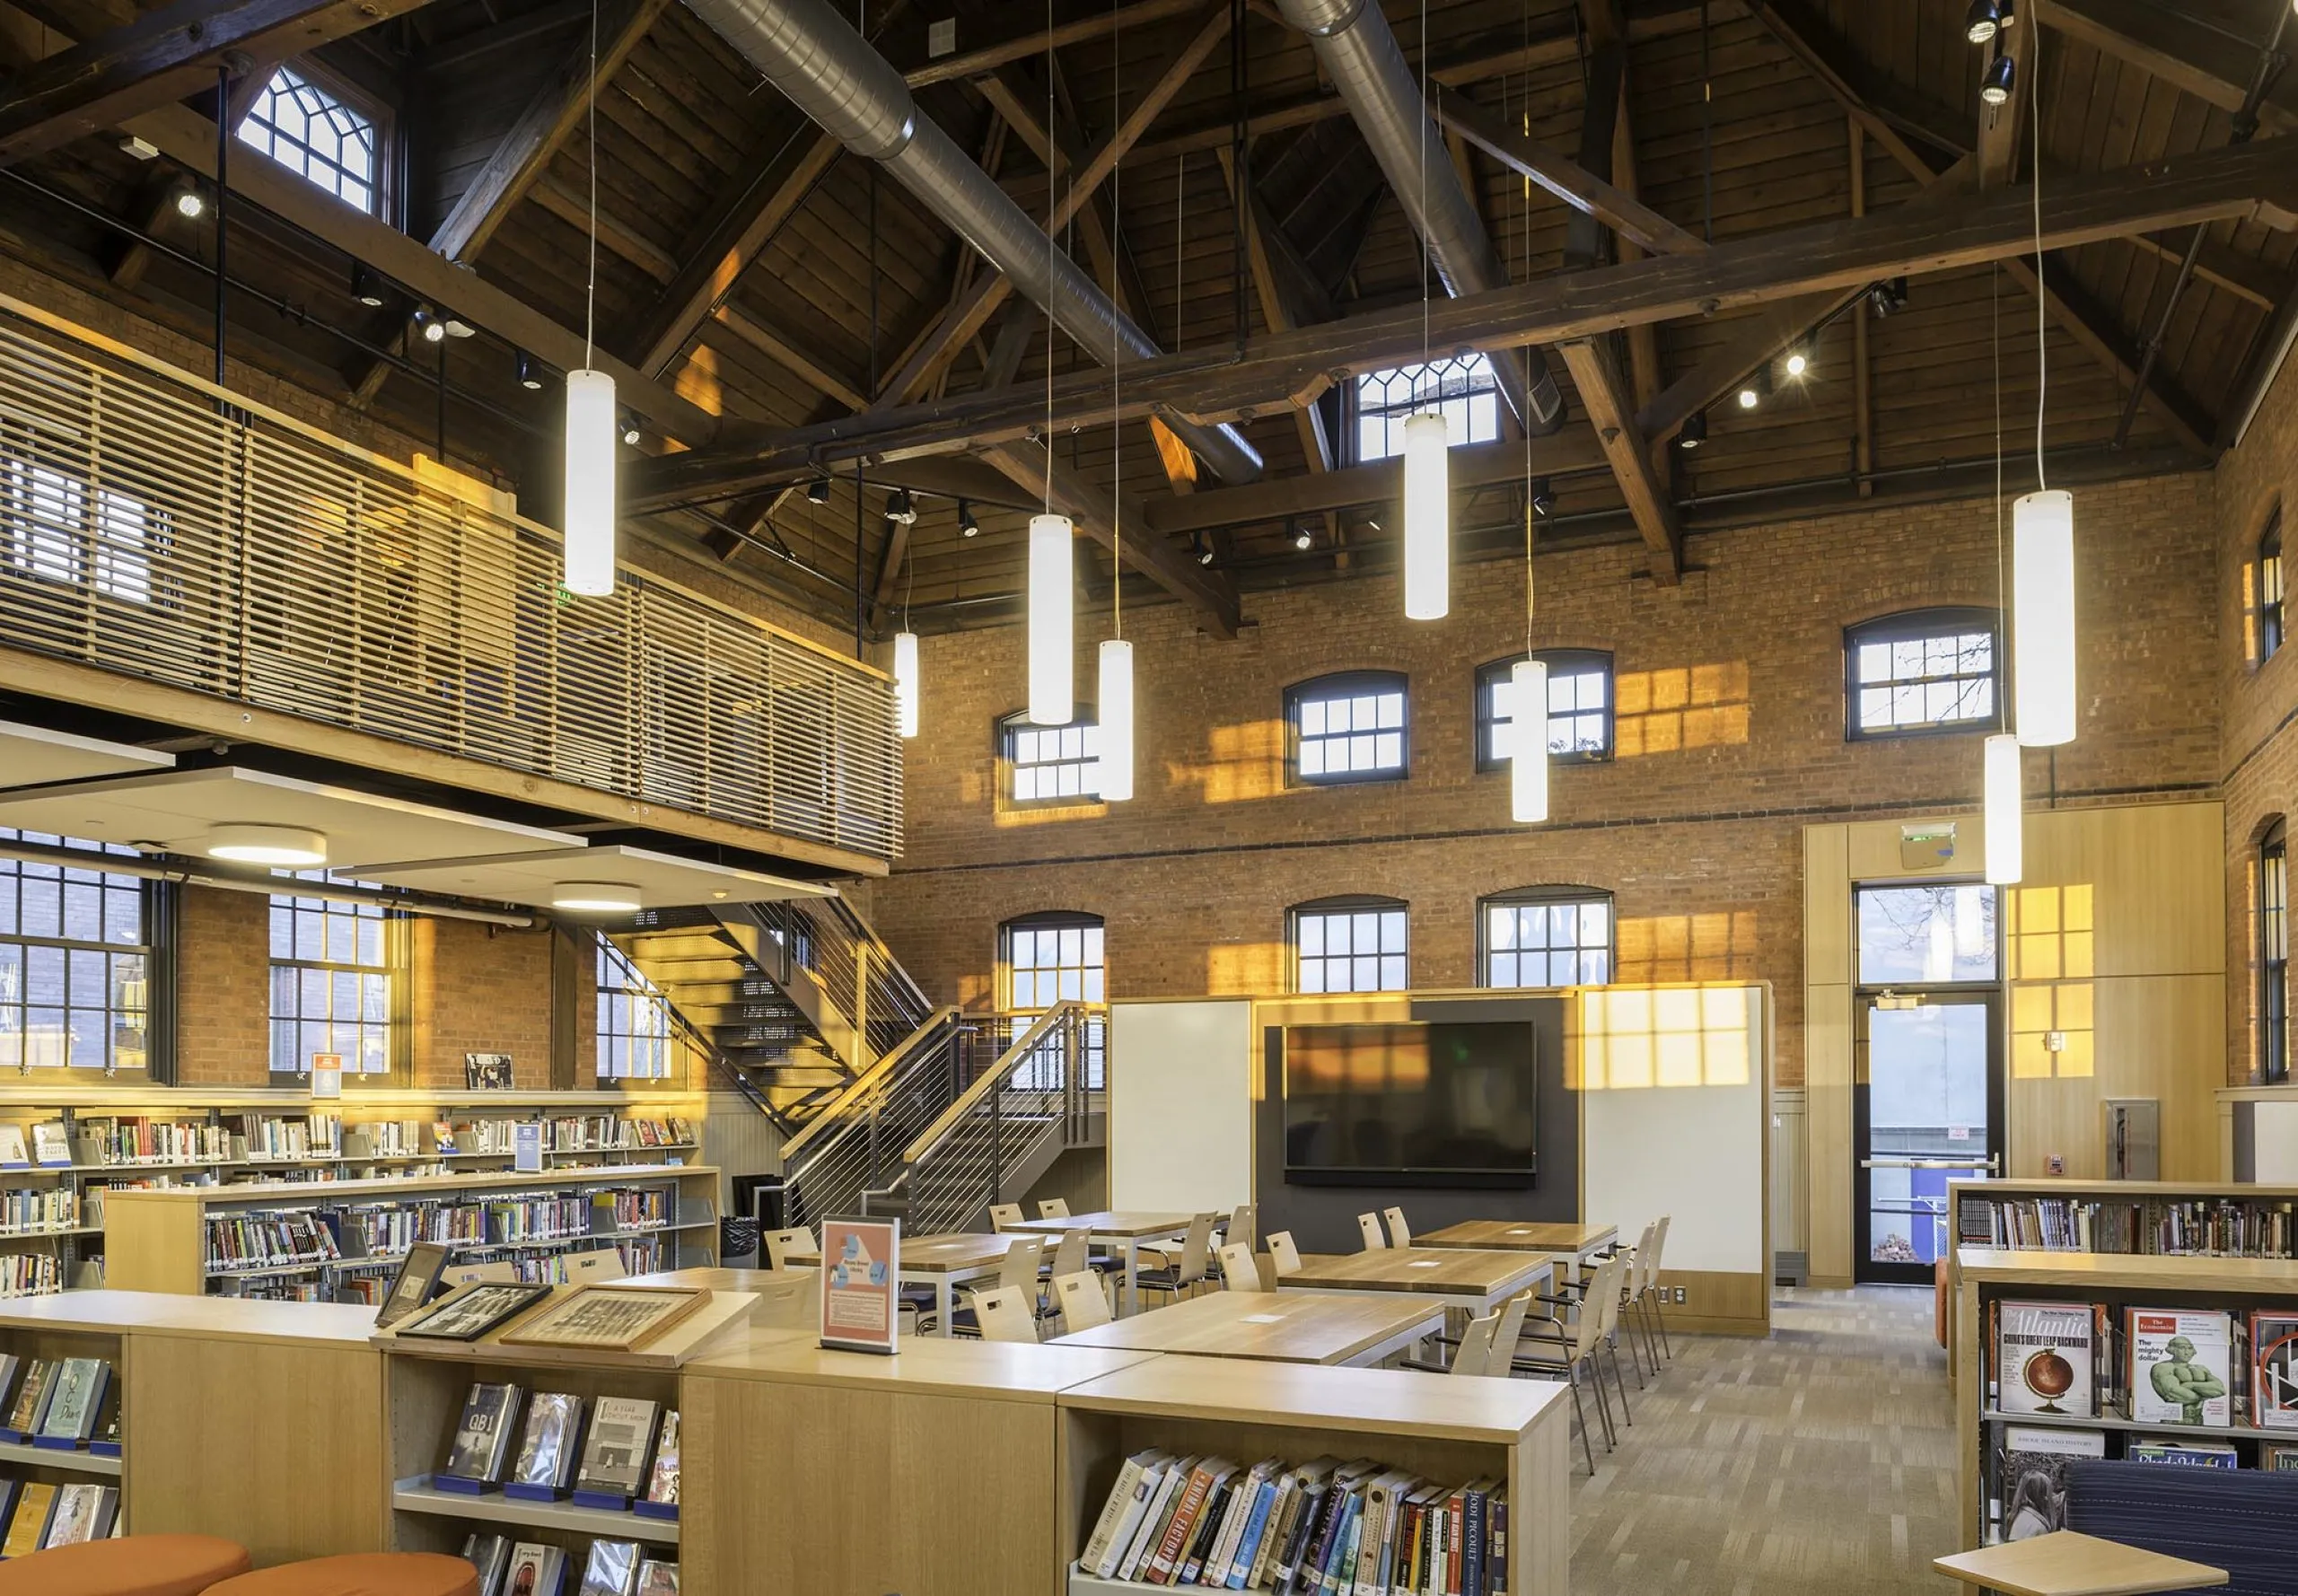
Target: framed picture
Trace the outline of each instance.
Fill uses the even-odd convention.
[[[469,1090],[509,1091],[514,1088],[512,1055],[501,1053],[466,1053],[466,1085]]]
[[[444,1244],[417,1241],[404,1256],[378,1312],[377,1328],[390,1329],[429,1301],[449,1263],[452,1252]]]
[[[419,1317],[394,1327],[396,1335],[471,1342],[549,1296],[554,1287],[541,1284],[487,1282],[465,1286],[442,1299]]]
[[[503,1341],[504,1345],[570,1347],[627,1352],[639,1350],[705,1304],[712,1293],[702,1288],[636,1286],[616,1284],[580,1286]]]

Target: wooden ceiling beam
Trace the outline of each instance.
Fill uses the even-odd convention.
[[[126,118],[215,88],[216,71],[230,58],[241,57],[241,66],[298,54],[417,9],[428,0],[173,0],[120,26],[101,29],[101,15],[83,10],[69,32],[80,41],[13,75],[0,89],[0,164],[6,164],[116,126]]]
[[[2032,42],[2039,30],[2031,24],[2013,26],[1997,34],[2000,51],[2013,63],[2013,77],[2008,99],[2001,105],[1990,106],[1982,99],[1978,106],[1976,141],[1978,185],[1984,192],[2010,183],[2020,169],[2028,111],[2035,98],[2031,79],[2035,57]]]
[[[1651,576],[1661,585],[1674,585],[1681,577],[1683,533],[1676,511],[1654,469],[1649,442],[1636,424],[1632,399],[1603,336],[1563,343],[1560,349],[1583,408],[1637,528],[1652,555]]]
[[[906,72],[905,80],[912,89],[958,80],[981,77],[1013,62],[1044,56],[1048,51],[1101,38],[1113,31],[1129,30],[1194,13],[1202,7],[1203,0],[1132,0],[1131,4],[1103,9],[1048,29],[1038,24],[986,45],[932,61]]]
[[[586,29],[538,91],[431,237],[430,248],[450,260],[468,261],[477,257],[584,118],[592,78],[591,31]],[[597,84],[603,90],[668,5],[668,0],[604,0],[598,23]]]
[[[2004,260],[2004,274],[2031,294],[2043,295],[2049,318],[2113,378],[2119,391],[2127,392],[2136,381],[2142,356],[2133,342],[2116,325],[2113,316],[2088,294],[2060,263],[2050,263],[2048,277],[2038,279],[2034,259],[2022,254]],[[2217,419],[2171,383],[2159,365],[2141,395],[2141,401],[2183,448],[2201,457],[2213,453]]]
[[[1291,332],[1304,322],[1284,294],[1267,245],[1266,224],[1257,205],[1247,203],[1245,242],[1250,273],[1266,327],[1272,332]],[[1313,402],[1291,407],[1307,469],[1314,474],[1331,470],[1337,462],[1320,406]],[[1231,150],[1217,151],[1218,162],[1233,202],[1239,185]]]
[[[712,322],[725,329],[818,392],[855,410],[864,408],[867,401],[855,383],[830,369],[825,362],[803,351],[740,303],[731,300],[718,306],[712,313]]]
[[[1936,211],[1903,206],[1869,217],[1811,224],[1720,244],[1701,255],[1665,257],[1553,276],[1428,306],[1408,304],[1250,342],[1243,351],[1202,350],[1130,364],[1121,408],[1113,411],[1106,378],[1089,373],[1055,384],[1055,420],[1101,425],[1164,405],[1201,419],[1230,419],[1315,393],[1352,373],[1408,364],[1427,347],[1495,347],[1548,343],[1832,291],[1848,294],[1882,278],[1934,273],[2016,258],[2035,247],[2031,196],[2020,189],[1971,197]],[[2271,140],[2256,145],[2166,158],[2053,185],[2042,197],[2040,229],[2045,250],[2073,248],[2136,231],[2156,231],[2232,218],[2298,231],[2298,171]],[[776,434],[762,444],[655,459],[632,486],[636,500],[671,504],[741,487],[819,460],[948,452],[965,443],[1010,440],[1045,422],[1046,393],[1035,385],[963,396]]]
[[[2240,28],[2256,27],[2260,35],[2257,48],[2248,48],[2215,29],[2190,25],[2177,15],[2178,9],[2140,0],[2030,0],[2040,19],[2067,36],[2142,69],[2224,111],[2236,111],[2244,102],[2265,38],[2264,7],[2251,6],[2238,12],[2221,10],[2221,20]],[[2280,133],[2298,132],[2298,83],[2286,75],[2259,109],[2261,125]]]
[[[1479,149],[1574,209],[1601,223],[1643,248],[1661,254],[1694,253],[1706,248],[1704,241],[1636,199],[1632,194],[1561,153],[1506,127],[1488,110],[1457,93],[1440,96],[1434,108],[1439,120]]]

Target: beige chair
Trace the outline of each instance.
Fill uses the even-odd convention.
[[[1505,1375],[1506,1370],[1494,1367],[1494,1348],[1502,1318],[1501,1311],[1496,1311],[1471,1319],[1454,1351],[1453,1359],[1445,1372],[1457,1376],[1478,1376],[1494,1373]]]
[[[1391,1206],[1382,1211],[1391,1245],[1399,1250],[1411,1247],[1411,1232],[1401,1206]]]
[[[1179,1260],[1164,1267],[1140,1270],[1136,1277],[1138,1287],[1145,1291],[1156,1291],[1177,1299],[1188,1289],[1205,1283],[1210,1254],[1210,1240],[1214,1221],[1213,1215],[1198,1215],[1193,1219],[1187,1232]]]
[[[1491,1350],[1492,1372],[1504,1375],[1511,1371],[1523,1327],[1531,1312],[1537,1293],[1529,1290],[1516,1293],[1498,1309],[1499,1319]]]
[[[1634,1249],[1614,1249],[1612,1255],[1624,1260],[1618,1285],[1624,1310],[1633,1310],[1634,1320],[1629,1331],[1632,1353],[1641,1384],[1647,1360],[1655,1377],[1659,1367],[1659,1347],[1650,1322],[1650,1306],[1643,1277],[1645,1268],[1658,1252],[1659,1223],[1656,1219],[1646,1223]]]
[[[788,1257],[794,1251],[814,1258],[819,1256],[816,1240],[810,1230],[802,1228],[766,1232],[760,1239],[768,1270],[779,1271],[786,1267]]]
[[[1065,1199],[1057,1197],[1040,1199],[1038,1205],[1039,1219],[1065,1219],[1071,1216],[1069,1208]]]
[[[1083,1227],[1064,1232],[1056,1246],[1047,1272],[1053,1276],[1078,1274],[1090,1268],[1090,1232]]]
[[[1034,1299],[1038,1294],[1045,1241],[1042,1237],[1029,1235],[1016,1238],[1009,1246],[998,1276],[999,1285],[1022,1290]]]
[[[968,1293],[982,1337],[993,1341],[1035,1344],[1039,1338],[1035,1314],[1031,1306],[1035,1288],[1026,1292],[1009,1285],[1002,1285],[993,1289]]]
[[[1063,1334],[1071,1334],[1112,1322],[1104,1278],[1088,1269],[1075,1274],[1057,1274],[1052,1282],[1060,1311]]]
[[[1645,1273],[1645,1286],[1650,1294],[1653,1315],[1659,1330],[1662,1353],[1671,1361],[1672,1350],[1667,1333],[1663,1309],[1667,1299],[1665,1290],[1659,1282],[1672,1215],[1663,1215],[1658,1219],[1650,1263]]]
[[[1608,1293],[1617,1296],[1627,1261],[1626,1254],[1616,1252],[1605,1259],[1588,1285],[1592,1295],[1577,1303],[1565,1299],[1546,1298],[1557,1310],[1555,1314],[1528,1321],[1522,1328],[1512,1364],[1513,1371],[1565,1380],[1571,1388],[1585,1458],[1592,1478],[1595,1467],[1585,1409],[1581,1399],[1583,1373],[1594,1391],[1609,1451],[1616,1443],[1596,1355],[1602,1340],[1603,1314],[1590,1305]]]
[[[1250,1249],[1258,1245],[1257,1223],[1257,1206],[1251,1204],[1241,1204],[1234,1209],[1226,1224],[1222,1237],[1223,1246],[1241,1245]]]
[[[1018,1203],[992,1204],[988,1210],[993,1231],[1003,1232],[1025,1222],[1024,1211]]]
[[[1224,1289],[1234,1292],[1259,1293],[1267,1289],[1263,1283],[1259,1263],[1250,1247],[1243,1244],[1232,1243],[1223,1246],[1218,1251]]]
[[[1378,1214],[1368,1212],[1356,1216],[1364,1249],[1368,1250],[1386,1249],[1387,1243]]]
[[[1289,1232],[1272,1232],[1267,1241],[1275,1277],[1280,1281],[1301,1271],[1302,1264],[1294,1238]]]

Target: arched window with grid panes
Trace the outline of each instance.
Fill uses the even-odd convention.
[[[1478,933],[1478,985],[1488,987],[1547,987],[1605,984],[1612,979],[1616,953],[1616,930],[1611,893],[1591,887],[1560,885],[1523,888],[1490,896],[1479,901]]]
[[[1409,984],[1408,907],[1402,899],[1354,895],[1323,899],[1294,906],[1288,912],[1288,941],[1291,951],[1294,991],[1305,995],[1408,990]]]
[[[1101,916],[1080,911],[1055,910],[1021,916],[1001,924],[999,956],[1000,1009],[1018,1016],[1034,1016],[1066,1001],[1100,1005],[1107,1001],[1103,922]],[[1101,1022],[1097,1019],[1088,1028],[1084,1080],[1088,1090],[1101,1090],[1105,1083],[1105,1049]],[[1024,1070],[1016,1075],[1015,1084],[1025,1087],[1046,1086],[1055,1083]]]

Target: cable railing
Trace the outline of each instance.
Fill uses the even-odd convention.
[[[874,931],[843,899],[794,899],[747,906],[746,914],[767,933],[768,945],[774,955],[808,971],[849,1027],[858,1022],[873,1059],[904,1042],[934,1012],[933,1004]],[[787,981],[788,970],[768,972]]]
[[[827,1216],[862,1214],[865,1192],[885,1186],[904,1149],[961,1093],[972,1079],[969,1063],[979,1030],[953,1006],[941,1009],[820,1110],[782,1149],[793,1223],[813,1224]]]
[[[865,1195],[872,1207],[890,1197],[906,1206],[906,1227],[919,1234],[935,1234],[971,1228],[985,1221],[989,1206],[1005,1199],[1007,1180],[1040,1167],[1061,1150],[1085,1143],[1091,1110],[1090,1059],[1099,1046],[1100,1013],[1081,1004],[1067,1002],[1033,1019],[978,1079],[900,1153],[900,1167],[886,1188]]]
[[[7,647],[434,750],[530,775],[890,861],[901,848],[901,760],[891,684],[883,675],[647,574],[623,567],[611,597],[574,598],[560,585],[561,542],[557,533],[2,294],[0,298],[0,639]]]

